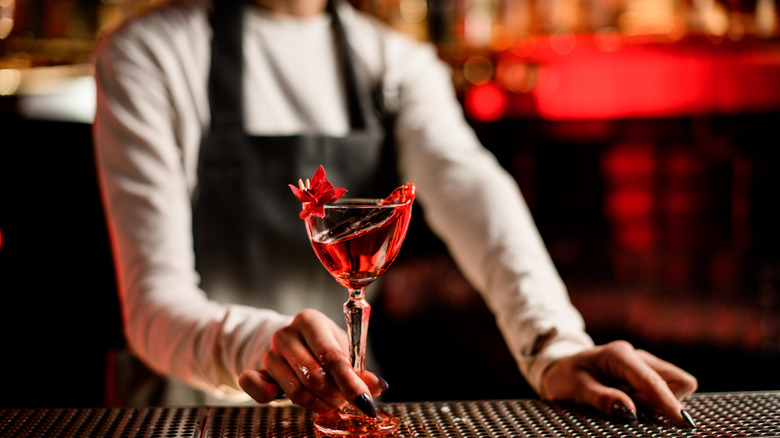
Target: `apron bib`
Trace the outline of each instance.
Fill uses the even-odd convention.
[[[255,136],[247,134],[244,127],[242,78],[243,64],[242,35],[243,8],[249,6],[240,1],[216,0],[212,17],[213,37],[209,94],[211,109],[211,126],[202,143],[199,160],[198,183],[193,202],[193,226],[196,267],[201,279],[201,286],[213,299],[273,309],[285,313],[294,313],[306,307],[318,308],[338,322],[343,320],[341,305],[347,298],[346,290],[335,281],[317,259],[308,240],[303,222],[298,216],[301,206],[287,186],[301,178],[310,177],[320,164],[326,168],[328,178],[338,186],[348,188],[348,197],[383,197],[398,185],[391,132],[392,118],[378,111],[382,106],[365,73],[353,61],[343,27],[333,4],[328,4],[341,71],[345,81],[351,130],[345,137],[332,137],[323,135]]]

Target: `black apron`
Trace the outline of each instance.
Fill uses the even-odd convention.
[[[211,108],[211,126],[202,143],[198,168],[198,182],[193,201],[193,226],[196,267],[201,279],[201,286],[212,298],[292,313],[306,307],[318,307],[323,302],[332,303],[330,309],[319,309],[332,316],[341,312],[341,305],[347,298],[347,292],[327,272],[316,257],[307,238],[303,222],[298,215],[302,206],[287,186],[301,178],[310,178],[319,165],[323,165],[330,180],[338,187],[347,187],[349,197],[383,197],[398,185],[391,128],[393,119],[382,111],[380,87],[371,87],[366,73],[354,61],[334,4],[328,5],[349,107],[350,131],[345,137],[331,137],[322,135],[252,136],[245,132],[242,82],[243,60],[242,37],[243,8],[252,6],[240,0],[215,0],[212,16],[213,37],[209,93]]]

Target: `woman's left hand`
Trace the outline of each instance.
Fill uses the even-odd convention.
[[[698,383],[695,377],[674,365],[659,358],[643,350],[637,350],[630,343],[623,341],[616,341],[611,343],[594,347],[575,355],[563,358],[554,363],[545,373],[542,380],[543,391],[546,398],[556,400],[569,400],[592,405],[604,413],[626,419],[636,419],[636,402],[647,408],[668,418],[676,424],[689,426],[693,425],[684,417],[681,400],[697,390]],[[630,387],[630,395],[619,388]]]

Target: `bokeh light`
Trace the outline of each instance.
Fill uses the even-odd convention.
[[[499,120],[505,114],[507,107],[507,97],[505,91],[498,85],[494,82],[487,82],[487,83],[469,88],[464,94],[464,106],[467,114],[477,120],[487,122]]]

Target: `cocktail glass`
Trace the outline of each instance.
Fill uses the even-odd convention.
[[[414,185],[408,184],[398,188],[386,199],[340,199],[324,207],[324,218],[311,215],[305,219],[305,226],[315,253],[325,267],[348,291],[349,297],[343,306],[350,346],[350,357],[353,368],[360,374],[365,370],[365,353],[367,332],[371,308],[365,297],[365,288],[380,276],[395,259],[405,238],[411,215],[411,208],[416,190]],[[317,415],[314,424],[319,433],[328,436],[379,436],[393,434],[401,423],[400,419],[381,411],[373,419],[349,405],[341,410]]]

